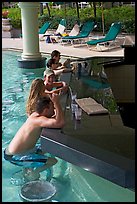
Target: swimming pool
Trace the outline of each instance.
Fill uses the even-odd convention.
[[[58,158],[58,162],[53,168],[53,177],[51,181],[55,186],[57,190],[57,194],[53,197],[52,202],[117,202],[135,202],[135,193],[127,189],[123,188],[104,179],[88,172],[65,161]],[[25,101],[26,101],[30,85],[33,79],[37,77],[43,77],[43,72],[44,68],[40,69],[31,70],[27,70],[18,68],[17,62],[17,58],[20,56],[20,52],[3,51],[2,56],[2,152],[8,144],[17,131],[19,127],[23,124],[26,119],[25,110]],[[6,162],[2,156],[2,202],[23,202],[19,196],[20,186],[17,186],[10,183],[10,179],[13,173],[21,168],[13,165],[7,161]],[[46,173],[45,171],[40,174],[42,179],[46,178]]]

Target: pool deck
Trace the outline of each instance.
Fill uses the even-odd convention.
[[[50,54],[53,50],[57,49],[56,50],[60,51],[60,52],[62,56],[66,56],[82,58],[100,57],[123,57],[124,55],[124,49],[120,47],[118,48],[112,49],[108,51],[101,52],[97,51],[89,50],[87,46],[74,47],[72,46],[66,45],[64,46],[58,43],[47,43],[44,41],[39,41],[40,52]],[[23,39],[21,38],[2,38],[2,48],[4,49],[9,48],[23,50]]]

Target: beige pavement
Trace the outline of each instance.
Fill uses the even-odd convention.
[[[40,52],[49,54],[54,50],[56,49],[61,52],[61,55],[65,56],[74,57],[83,58],[96,57],[100,56],[101,57],[123,57],[124,55],[124,49],[119,47],[119,48],[112,49],[108,51],[102,52],[93,51],[89,50],[87,46],[75,47],[68,45],[63,46],[63,45],[56,43],[47,43],[44,41],[39,41],[40,48]],[[7,48],[18,49],[22,51],[23,47],[23,39],[21,38],[2,38],[2,48]]]

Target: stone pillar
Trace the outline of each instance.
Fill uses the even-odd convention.
[[[40,5],[39,2],[19,2],[19,6],[21,9],[22,27],[23,46],[23,52],[21,56],[21,60],[18,60],[19,64],[19,67],[24,68],[35,68],[44,67],[45,65],[45,59],[43,59],[40,52],[39,51],[39,42],[38,29],[39,31],[38,24],[38,9]]]

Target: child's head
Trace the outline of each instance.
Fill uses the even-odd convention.
[[[47,68],[44,72],[44,83],[47,84],[52,84],[55,80],[55,75],[53,71],[51,69]]]
[[[56,60],[56,62],[59,62],[60,58],[60,52],[58,50],[54,50],[51,54],[51,58]]]
[[[58,65],[58,64],[55,59],[51,59],[53,58],[49,59],[47,63],[47,67],[53,70],[56,69],[57,69]]]

